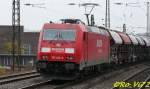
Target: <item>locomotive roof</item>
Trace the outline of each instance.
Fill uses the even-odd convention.
[[[84,28],[86,28],[84,26],[86,25],[80,24],[75,24],[65,23],[61,24],[63,23],[45,23],[43,27],[43,29],[49,29],[53,28],[62,29],[75,29],[79,27]],[[86,31],[86,29],[81,29],[84,31]]]

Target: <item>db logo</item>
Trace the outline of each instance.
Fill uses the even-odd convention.
[[[56,46],[59,47],[62,45],[59,43],[57,43]]]

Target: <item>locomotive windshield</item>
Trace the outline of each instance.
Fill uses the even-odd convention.
[[[64,40],[71,41],[75,41],[75,30],[69,29],[65,30],[64,28],[64,30],[62,29],[58,30],[60,29],[46,29],[48,30],[44,30],[43,39],[44,40]]]

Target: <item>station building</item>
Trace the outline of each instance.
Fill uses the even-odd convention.
[[[27,54],[31,55],[29,54],[34,54],[34,56],[37,52],[38,41],[39,33],[40,32],[24,32],[24,28],[22,25],[20,30],[21,32],[21,48],[23,49],[22,54]],[[0,54],[11,54],[11,51],[10,50],[12,46],[11,47],[12,39],[13,35],[12,26],[8,25],[0,25]]]

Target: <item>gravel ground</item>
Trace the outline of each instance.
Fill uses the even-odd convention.
[[[52,89],[56,88],[56,86],[48,85],[45,86],[37,88],[35,89]]]

